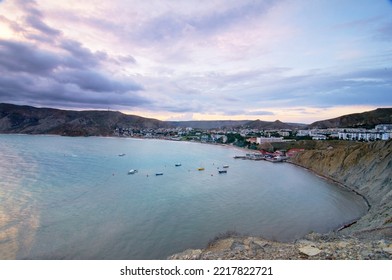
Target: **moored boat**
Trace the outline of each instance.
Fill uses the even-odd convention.
[[[223,174],[227,173],[227,170],[219,170],[219,172],[218,170],[219,174]]]
[[[199,169],[198,167],[198,171],[204,171],[206,169],[202,167],[200,167]]]
[[[163,175],[163,172],[158,172],[154,175],[159,176]]]
[[[132,169],[128,171],[128,175],[137,173],[137,170],[136,169]]]
[[[176,163],[175,166],[177,167],[181,166],[181,163]]]

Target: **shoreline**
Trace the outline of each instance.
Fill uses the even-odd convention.
[[[372,207],[369,201],[366,196],[353,189],[339,181],[328,176],[315,171],[311,169],[296,163],[290,161],[286,161],[286,163],[288,163],[308,171],[316,176],[317,176],[326,180],[338,186],[343,189],[354,193],[362,198],[367,206],[367,212],[357,219],[353,220],[348,223],[346,223],[334,230],[331,231],[335,232],[339,232],[344,229],[348,228],[355,224],[360,220],[366,215],[367,215]]]
[[[320,173],[316,171],[291,161],[286,161],[286,163],[288,163],[306,170],[314,174],[315,175],[320,177],[346,190],[353,192],[357,195],[363,198],[364,201],[367,206],[367,213],[372,207],[372,206],[366,196],[353,189],[339,181],[328,176]]]

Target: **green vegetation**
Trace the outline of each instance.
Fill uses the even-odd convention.
[[[247,146],[247,143],[245,138],[238,133],[228,133],[227,136],[227,144],[232,144],[239,147],[243,147]]]

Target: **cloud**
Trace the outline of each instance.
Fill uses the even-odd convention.
[[[13,41],[0,40],[0,68],[6,71],[17,72],[26,72],[34,74],[48,74],[61,64],[61,58],[54,54],[49,52],[45,52],[38,49],[33,45],[28,43],[24,43]]]
[[[61,71],[54,76],[54,78],[61,83],[77,85],[80,89],[89,90],[96,92],[108,92],[123,93],[129,91],[137,91],[142,90],[142,87],[131,81],[124,82],[111,79],[102,74],[92,70],[84,71],[86,70],[70,70],[66,71]]]
[[[97,66],[107,59],[108,55],[104,52],[98,52],[94,53],[87,48],[83,47],[81,43],[73,40],[62,40],[59,47],[68,52],[71,55],[66,58],[65,64],[69,67],[79,69],[83,69]]]
[[[87,91],[72,85],[63,83],[59,83],[53,79],[39,78],[26,74],[19,74],[14,76],[0,77],[0,97],[3,102],[9,102],[13,103],[46,106],[66,107],[97,108],[101,109],[109,107],[114,108],[125,108],[142,106],[148,106],[153,102],[148,98],[146,98],[135,92],[127,92],[121,95],[114,92],[107,92]]]
[[[53,41],[57,37],[61,35],[61,31],[51,27],[44,22],[45,16],[40,10],[38,5],[36,1],[32,0],[28,0],[24,1],[20,0],[16,0],[15,3],[17,7],[25,13],[24,20],[24,24],[26,27],[23,33],[25,37],[31,39],[39,41]]]
[[[115,63],[119,64],[120,66],[122,63],[131,64],[136,64],[137,62],[135,58],[131,55],[126,55],[124,56],[119,56],[115,58],[114,59]]]
[[[218,116],[276,116],[281,108],[315,108],[358,105],[386,106],[391,104],[391,49],[387,43],[391,38],[391,22],[385,13],[385,3],[365,9],[366,3],[355,6],[357,13],[348,13],[351,2],[343,5],[340,14],[327,2],[308,3],[302,0],[294,2],[265,0],[161,1],[156,2],[116,0],[95,2],[91,0],[82,1],[70,0],[65,2],[16,0],[1,2],[0,21],[5,27],[0,37],[0,101],[31,102],[63,107],[100,108],[128,106],[143,111],[186,116],[203,114]],[[311,17],[303,16],[305,10]]]
[[[217,4],[215,8],[206,12],[196,12],[193,14],[185,13],[180,9],[174,9],[171,11],[166,11],[158,16],[147,18],[145,22],[136,29],[134,35],[136,40],[147,43],[160,42],[160,43],[176,41],[185,37],[190,34],[195,35],[210,36],[228,30],[241,21],[247,21],[261,16],[266,13],[271,6],[273,1],[242,1],[234,5],[226,2]],[[130,31],[131,35],[134,32]]]
[[[25,29],[20,26],[17,22],[13,21],[2,15],[0,15],[0,22],[6,25],[13,31],[16,33],[21,33],[25,31]]]
[[[247,115],[251,115],[264,116],[269,116],[276,115],[272,112],[268,111],[250,111],[246,112]]]
[[[241,3],[237,3],[231,6],[229,5],[225,7],[223,5],[218,9],[206,15],[199,17],[194,18],[189,21],[192,26],[196,27],[196,29],[204,33],[216,33],[230,28],[240,22],[248,21],[257,18],[259,18],[266,14],[269,10],[274,4],[273,1],[241,1]]]
[[[41,16],[31,15],[29,16],[27,16],[25,20],[28,25],[33,28],[50,37],[57,36],[58,36],[62,33],[58,30],[54,29],[50,27],[42,21]]]
[[[392,21],[389,21],[382,26],[378,28],[377,36],[376,37],[383,40],[387,41],[391,41],[392,39]]]
[[[144,97],[136,92],[142,91],[142,87],[130,79],[115,78],[110,74],[103,71],[98,71],[101,57],[106,58],[106,55],[94,53],[87,49],[82,47],[80,43],[76,42],[61,45],[65,49],[59,49],[59,53],[38,48],[35,44],[0,40],[0,97],[3,102],[13,102],[22,103],[22,99],[29,104],[67,106],[74,106],[104,108],[109,105],[121,107],[138,106],[147,106],[152,103],[149,98]],[[64,55],[61,51],[65,50],[70,54]]]

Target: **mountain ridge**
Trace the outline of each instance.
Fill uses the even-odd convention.
[[[309,125],[294,123],[285,123],[278,120],[273,122],[258,120],[224,120],[202,121],[165,121],[133,115],[128,115],[117,111],[89,110],[81,111],[56,109],[52,108],[39,108],[31,106],[0,103],[0,133],[46,134],[52,134],[68,136],[112,136],[116,128],[148,129],[169,128],[179,128],[191,127],[197,129],[257,129],[261,130],[286,129],[296,130],[297,129],[315,128],[354,127],[374,128],[375,125],[383,123],[392,123],[392,108],[381,108],[371,111],[346,115],[331,119],[315,122]]]
[[[138,129],[145,128],[159,128],[168,126],[165,122],[154,119],[146,118],[134,115],[126,115],[120,112],[110,111],[80,111],[64,110],[48,108],[38,108],[30,106],[22,106],[2,103],[0,106],[0,132],[5,133],[47,134],[54,134],[70,136],[111,136],[116,127],[122,126],[126,127],[130,127]]]
[[[313,122],[313,123],[307,126],[311,129],[314,128],[322,129],[331,128],[335,128],[339,127],[344,128],[372,128],[376,125],[386,123],[384,124],[392,123],[392,108],[377,108],[377,109],[360,113],[356,113],[344,115],[335,118]]]

